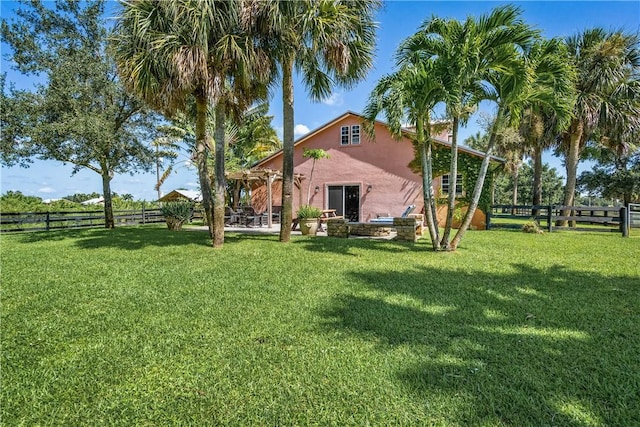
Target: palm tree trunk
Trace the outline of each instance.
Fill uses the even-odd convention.
[[[577,169],[580,153],[580,144],[583,132],[583,123],[580,121],[574,120],[571,126],[569,135],[567,135],[569,144],[568,145],[568,151],[565,157],[565,162],[567,179],[566,183],[563,204],[565,206],[573,206],[574,204],[577,176]],[[567,226],[568,222],[565,220],[561,220],[556,223],[557,226]],[[564,216],[568,216],[571,212],[565,208],[560,215]]]
[[[209,230],[210,237],[213,238],[213,222],[212,199],[211,185],[208,170],[207,162],[208,154],[206,137],[206,128],[207,100],[204,94],[200,93],[196,95],[196,127],[195,131],[196,135],[196,162],[201,191],[203,205],[205,216]]]
[[[449,188],[447,212],[445,227],[441,241],[441,249],[450,250],[450,245],[449,238],[452,230],[455,207],[457,180],[457,158],[458,154],[457,145],[459,118],[455,117],[453,120],[452,131],[451,154],[451,159],[449,183]]]
[[[497,130],[501,124],[502,114],[502,110],[498,109],[497,115],[493,125],[492,132],[489,139],[485,156],[481,164],[471,200],[464,218],[456,234],[450,244],[449,250],[456,250],[457,246],[468,229],[477,208],[490,162],[492,152],[497,136]]]
[[[162,196],[160,180],[160,171],[159,150],[159,146],[160,145],[156,144],[155,149],[156,153],[155,157],[156,171],[156,181],[158,198],[159,200]]]
[[[432,168],[432,152],[431,141],[426,141],[420,144],[421,148],[421,158],[422,168],[424,209],[426,218],[426,221],[432,244],[433,250],[440,250],[439,232],[437,224],[437,216],[435,212],[435,199],[433,191]]]
[[[294,111],[293,66],[293,58],[287,58],[282,65],[283,77],[282,75],[283,87],[283,170],[281,225],[280,234],[280,242],[289,242],[291,233],[292,219],[294,160]]]
[[[308,185],[307,204],[310,204],[311,192],[312,179],[315,167],[316,160],[314,157],[312,164],[311,172],[310,173]]]
[[[432,156],[431,137],[425,137],[425,128],[431,129],[429,119],[423,120],[420,116],[416,121],[416,135],[417,141],[420,147],[420,151],[422,171],[423,195],[423,200],[426,222],[429,233],[434,250],[439,250],[440,246],[436,216],[435,205],[435,199],[433,191],[432,164]]]
[[[543,167],[542,162],[542,147],[540,143],[534,145],[534,153],[533,157],[534,165],[533,190],[533,198],[532,203],[534,206],[538,206],[542,204],[542,171]],[[539,210],[534,208],[532,214],[535,218],[539,213]]]
[[[223,104],[219,103],[216,108],[214,137],[215,143],[215,163],[214,184],[213,225],[213,244],[214,248],[222,248],[224,241],[224,217],[226,188],[225,173],[225,127],[226,113]]]
[[[111,174],[103,167],[101,177],[102,175],[103,196],[104,202],[105,228],[110,229],[115,228],[114,214],[113,213],[112,198],[110,186],[110,182],[112,178]]]

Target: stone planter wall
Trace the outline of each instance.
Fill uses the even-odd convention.
[[[393,228],[395,228],[398,233],[397,240],[405,240],[409,242],[418,242],[417,226],[417,222],[415,218],[393,218]]]
[[[416,235],[420,237],[424,234],[425,230],[424,223],[425,225],[424,219],[424,215],[422,214],[411,214],[407,216],[410,218],[415,218],[416,220]]]
[[[350,235],[364,236],[373,237],[377,237],[390,236],[392,229],[392,225],[386,225],[367,223],[349,223],[349,231]]]
[[[327,235],[330,237],[349,238],[349,227],[347,223],[347,220],[343,219],[329,219],[327,222]]]
[[[359,236],[378,237],[389,236],[394,228],[397,232],[396,240],[410,241],[415,242],[422,236],[423,230],[421,216],[418,214],[420,218],[415,217],[403,218],[394,218],[393,225],[369,223],[349,223],[343,219],[327,220],[327,235],[330,237],[348,238],[350,235]]]

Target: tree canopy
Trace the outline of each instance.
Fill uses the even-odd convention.
[[[34,90],[20,90],[2,85],[2,101],[4,106],[2,116],[2,163],[9,165],[18,163],[27,166],[30,158],[49,159],[74,164],[73,173],[85,168],[95,172],[101,176],[105,206],[105,227],[114,227],[110,183],[115,173],[130,173],[149,170],[153,160],[153,155],[147,144],[146,135],[152,124],[153,117],[147,113],[140,101],[125,91],[117,77],[114,63],[107,51],[110,32],[103,21],[104,1],[79,2],[72,0],[57,1],[52,9],[40,1],[26,2],[16,11],[17,18],[12,22],[2,19],[1,39],[11,47],[10,56],[17,71],[27,75],[41,75],[45,81],[36,85]]]

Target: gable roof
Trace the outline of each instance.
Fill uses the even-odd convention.
[[[81,205],[95,205],[104,203],[104,198],[103,196],[99,196],[101,197],[89,199],[82,202],[81,201]]]
[[[359,118],[364,121],[365,117],[348,109],[345,113],[313,130],[294,141],[294,147],[304,142],[328,128],[348,117],[353,116]],[[280,149],[272,154],[258,161],[251,166],[251,168],[255,168],[281,155],[284,150]],[[459,152],[463,152],[480,157],[484,157],[485,153],[460,144],[458,147]],[[403,128],[402,133],[409,138],[412,138],[415,133],[412,129],[407,128]],[[440,139],[434,138],[437,143],[451,148],[451,143]],[[491,156],[491,160],[503,163],[507,160],[495,156]],[[379,120],[375,120],[375,123],[379,124],[387,128],[389,127],[387,123]]]
[[[157,200],[160,202],[166,202],[187,199],[196,202],[201,202],[202,198],[200,192],[191,190],[173,190]]]

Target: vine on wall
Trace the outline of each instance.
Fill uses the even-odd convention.
[[[470,203],[472,195],[483,158],[459,150],[458,157],[458,173],[462,175],[464,194],[457,197],[458,201],[465,205]],[[449,147],[443,146],[438,144],[433,147],[432,154],[432,165],[434,178],[449,173],[451,158],[451,151]],[[491,189],[495,175],[503,168],[502,164],[496,162],[492,162],[489,167],[479,202],[478,207],[485,212],[489,211],[491,204]],[[418,146],[414,142],[414,159],[410,162],[409,166],[415,173],[420,174],[422,173]],[[436,204],[446,204],[447,200],[446,195],[437,195],[436,200]]]

